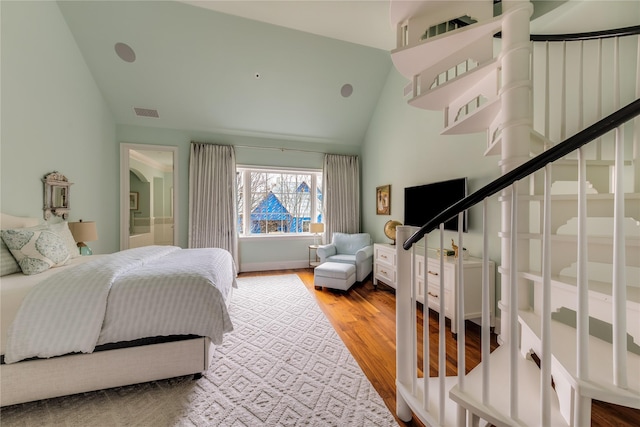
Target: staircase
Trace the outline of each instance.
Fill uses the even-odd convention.
[[[635,118],[640,112],[640,27],[600,33],[546,37],[529,35],[529,21],[534,9],[530,2],[456,1],[391,1],[390,20],[397,29],[397,48],[390,53],[396,69],[410,81],[405,90],[410,106],[444,112],[443,135],[483,132],[486,136],[486,156],[498,156],[502,177],[471,195],[421,227],[397,227],[398,248],[397,329],[397,411],[399,418],[408,422],[415,414],[425,425],[589,426],[592,399],[640,409],[640,119]],[[429,347],[417,348],[415,308],[418,282],[414,278],[415,256],[439,236],[428,234],[443,222],[480,202],[485,216],[490,202],[499,204],[502,217],[499,233],[484,231],[486,254],[489,239],[500,239],[500,347],[490,354],[488,259],[484,268],[482,331],[482,363],[465,375],[464,331],[458,334],[458,376],[447,377],[442,366],[438,377],[420,377],[417,353],[424,354],[424,366],[429,366]],[[444,317],[441,313],[439,361],[444,361]],[[457,245],[462,246],[464,235],[459,232]],[[464,308],[464,297],[454,302]],[[439,247],[444,249],[441,229]],[[457,286],[462,290],[463,276]]]

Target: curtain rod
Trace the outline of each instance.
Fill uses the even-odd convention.
[[[299,149],[279,147],[269,147],[257,146],[239,145],[231,144],[235,147],[239,148],[243,148],[260,149],[266,150],[289,151],[293,151],[309,153],[320,154],[327,154],[329,153],[319,151]]]

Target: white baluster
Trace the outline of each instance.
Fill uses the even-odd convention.
[[[489,405],[490,385],[490,365],[489,361],[490,353],[490,309],[491,311],[490,302],[489,247],[489,241],[487,229],[488,227],[488,198],[483,199],[483,214],[482,218],[483,238],[483,266],[482,295],[482,316],[481,339],[482,383],[483,381],[482,392],[482,401],[484,405]]]
[[[512,255],[510,259],[510,276],[509,321],[510,325],[509,342],[510,359],[509,366],[509,377],[510,409],[509,414],[512,419],[518,419],[518,359],[519,357],[518,296],[517,263],[518,259],[517,255],[517,244],[518,226],[517,217],[518,213],[517,204],[517,182],[514,182],[511,187],[511,220],[510,228],[511,232],[510,241],[510,250]]]
[[[546,165],[544,171],[543,231],[542,266],[542,280],[543,278],[541,325],[542,334],[541,341],[542,352],[541,357],[541,373],[540,377],[541,385],[541,425],[546,426],[550,425],[551,379],[551,264],[551,247],[550,243],[551,237],[551,165]]]
[[[445,299],[444,268],[444,246],[443,242],[444,236],[444,222],[439,225],[440,243],[440,254],[439,261],[440,265],[439,284],[439,326],[439,366],[438,370],[439,380],[439,417],[438,421],[441,426],[444,423],[445,419],[446,380],[446,325],[445,310],[446,304]]]

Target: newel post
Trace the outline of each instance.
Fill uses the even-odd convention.
[[[396,300],[396,382],[402,384],[407,388],[411,389],[413,372],[412,365],[412,356],[411,352],[413,339],[412,334],[413,328],[411,324],[417,321],[411,317],[412,294],[411,289],[412,284],[411,275],[411,251],[404,250],[403,244],[417,228],[406,226],[397,226],[396,233],[397,277]],[[399,418],[407,423],[412,417],[411,409],[401,394],[399,387],[396,387],[396,413]]]

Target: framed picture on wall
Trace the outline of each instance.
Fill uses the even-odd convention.
[[[376,213],[379,215],[390,215],[391,190],[391,185],[384,185],[376,188]]]
[[[139,197],[139,193],[137,192],[130,192],[130,210],[138,210],[139,202],[138,203]]]

